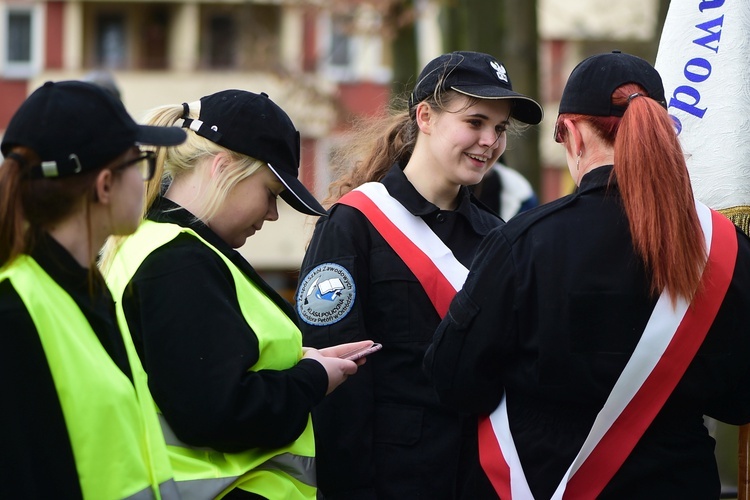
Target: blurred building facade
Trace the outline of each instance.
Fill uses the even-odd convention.
[[[377,31],[377,14],[365,4],[352,8],[345,2],[337,8],[324,1],[248,1],[194,0],[150,2],[136,1],[16,1],[0,1],[0,135],[11,117],[28,94],[47,80],[82,79],[93,70],[107,70],[114,78],[126,107],[136,119],[153,106],[196,100],[215,91],[233,87],[266,93],[289,114],[302,135],[301,180],[320,198],[324,198],[330,178],[327,153],[353,117],[379,112],[387,104],[391,77],[388,51]],[[291,288],[296,277],[285,271],[297,269],[304,253],[304,240],[311,231],[312,223],[282,203],[280,221],[268,225],[242,250],[258,268],[282,274],[269,277],[279,289]]]
[[[108,70],[119,87],[124,104],[136,119],[153,106],[196,100],[206,94],[231,87],[264,92],[287,111],[302,134],[301,180],[321,199],[325,197],[331,177],[328,160],[338,141],[343,140],[351,120],[383,111],[389,100],[392,80],[391,47],[381,13],[392,0],[272,0],[54,1],[0,0],[0,135],[22,100],[46,80],[80,79],[93,70]],[[658,0],[639,0],[613,4],[607,0],[537,0],[541,89],[518,89],[540,98],[546,110],[539,141],[542,163],[540,198],[547,202],[572,190],[562,149],[551,140],[562,85],[575,64],[590,53],[617,48],[639,54],[653,61],[655,54],[647,53],[660,28],[657,24]],[[280,273],[276,285],[286,289],[293,281],[314,222],[283,205],[279,222],[268,224],[241,249],[257,268]],[[443,0],[412,0],[419,67],[443,51],[439,21]]]

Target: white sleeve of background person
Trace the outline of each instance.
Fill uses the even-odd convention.
[[[523,202],[532,197],[534,193],[531,185],[523,175],[516,171],[508,167],[501,164],[496,164],[494,168],[496,168],[500,177],[502,189],[500,195],[500,215],[502,219],[506,221],[518,214],[520,208]]]
[[[678,127],[680,140],[686,156],[694,191],[697,198],[711,208],[720,209],[750,205],[750,84],[750,0],[708,0],[698,1],[676,0],[671,2],[661,38],[655,66],[663,78],[668,110]]]

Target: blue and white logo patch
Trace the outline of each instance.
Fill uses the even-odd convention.
[[[356,293],[353,279],[349,271],[340,265],[332,263],[320,264],[310,271],[301,282],[296,299],[298,314],[305,323],[315,326],[325,326],[333,324],[339,321],[347,315],[353,306]]]

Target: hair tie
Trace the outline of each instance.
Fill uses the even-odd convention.
[[[25,158],[19,154],[14,152],[10,152],[6,157],[6,159],[12,159],[19,165],[20,169],[24,169],[26,167],[27,163]]]
[[[637,92],[632,94],[628,97],[627,101],[629,104],[631,100],[635,98],[644,95],[641,93]]]
[[[190,110],[189,105],[188,103],[184,102],[182,104],[183,110],[183,114],[181,118],[184,120],[188,119]]]

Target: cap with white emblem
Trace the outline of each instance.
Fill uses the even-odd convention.
[[[514,91],[506,68],[491,56],[483,53],[467,51],[458,51],[441,55],[427,64],[420,74],[409,100],[410,108],[434,94],[438,87],[443,90],[453,90],[475,98],[501,100],[507,99],[512,101],[511,117],[525,123],[534,125],[541,122],[543,115],[542,107],[535,101],[529,97]]]

